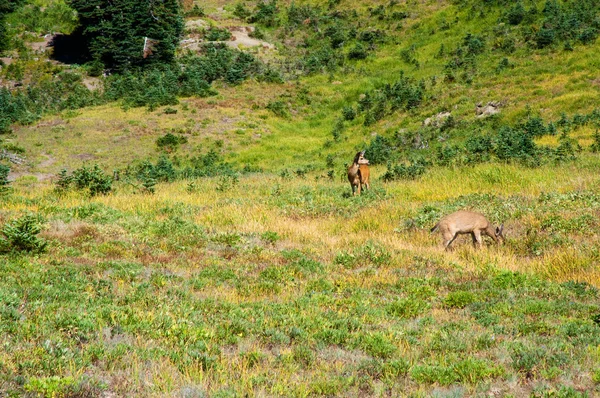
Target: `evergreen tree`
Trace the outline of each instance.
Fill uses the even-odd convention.
[[[24,3],[24,0],[0,0],[0,53],[8,49],[9,47],[9,39],[7,35],[7,29],[5,19],[6,15],[14,11],[21,5]]]
[[[79,17],[80,25],[77,34],[81,35],[87,47],[91,59],[102,62],[104,66],[118,70],[124,70],[134,66],[140,66],[155,62],[160,63],[168,62],[172,60],[184,27],[179,0],[69,0],[69,5],[77,11]]]

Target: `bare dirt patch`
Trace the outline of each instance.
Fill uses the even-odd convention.
[[[71,156],[73,157],[83,161],[87,161],[96,159],[96,156],[92,154],[88,153],[82,153],[80,154],[76,154]]]
[[[13,181],[13,182],[20,178],[30,176],[35,177],[38,181],[39,182],[49,180],[54,177],[54,174],[46,173],[33,173],[25,171],[18,171],[16,172],[10,172],[7,178],[9,181]]]
[[[224,42],[229,46],[236,48],[240,48],[240,46],[251,47],[260,47],[271,50],[275,49],[274,45],[265,41],[256,39],[249,36],[250,33],[254,32],[255,28],[253,27],[231,27],[227,28],[232,32],[233,40],[228,41]]]
[[[43,53],[45,52],[51,47],[50,44],[54,39],[55,35],[51,34],[47,34],[43,36],[43,40],[36,42],[28,42],[26,45],[34,51],[34,52],[39,53]]]
[[[216,43],[223,43],[233,48],[239,49],[244,48],[258,47],[269,50],[274,50],[275,46],[272,44],[265,41],[250,37],[250,34],[255,31],[255,28],[251,26],[230,26],[226,28],[231,32],[232,40],[213,42]],[[189,32],[188,37],[180,42],[181,47],[187,49],[194,51],[199,51],[201,44],[206,42],[198,36],[197,31],[209,27],[208,23],[201,19],[199,20],[186,21],[186,28]]]
[[[53,165],[56,161],[56,159],[50,155],[46,154],[43,154],[46,158],[47,159],[41,162],[40,162],[39,166],[43,168],[49,167],[49,166]]]

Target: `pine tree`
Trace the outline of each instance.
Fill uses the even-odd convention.
[[[9,48],[9,39],[7,35],[7,29],[5,20],[5,16],[14,11],[20,6],[24,3],[24,0],[1,0],[0,3],[0,53],[1,53]]]
[[[154,63],[164,63],[172,60],[184,27],[179,0],[69,0],[69,5],[77,11],[80,23],[77,33],[81,35],[86,43],[91,59],[102,62],[105,67],[113,68],[119,71]]]

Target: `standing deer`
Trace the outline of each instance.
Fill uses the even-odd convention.
[[[352,194],[354,195],[358,192],[359,195],[361,192],[361,184],[364,180],[361,176],[361,170],[364,165],[368,165],[369,163],[368,159],[364,158],[365,151],[361,151],[356,154],[353,162],[348,168],[348,179],[351,185],[352,189]],[[368,185],[368,168],[367,170],[367,187]]]
[[[474,247],[481,247],[482,243],[482,234],[491,237],[497,244],[504,243],[503,229],[503,225],[495,228],[492,225],[482,214],[475,212],[461,210],[446,216],[441,219],[431,230],[431,233],[439,229],[441,231],[444,241],[445,249],[448,250],[450,246],[459,234],[471,234]]]
[[[361,163],[359,166],[360,185],[363,190],[367,190],[370,189],[369,176],[370,178],[369,162],[366,158],[366,163]],[[364,155],[364,150],[363,152],[363,157]]]

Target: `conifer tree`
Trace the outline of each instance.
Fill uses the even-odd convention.
[[[80,24],[77,33],[81,35],[89,52],[89,56],[95,61],[100,62],[106,67],[115,69],[119,71],[153,63],[164,63],[172,60],[184,27],[179,0],[69,0],[69,5],[78,12]]]
[[[24,0],[0,0],[0,53],[8,49],[9,47],[9,39],[7,35],[7,29],[5,19],[6,15],[14,11],[21,5],[24,3]]]

